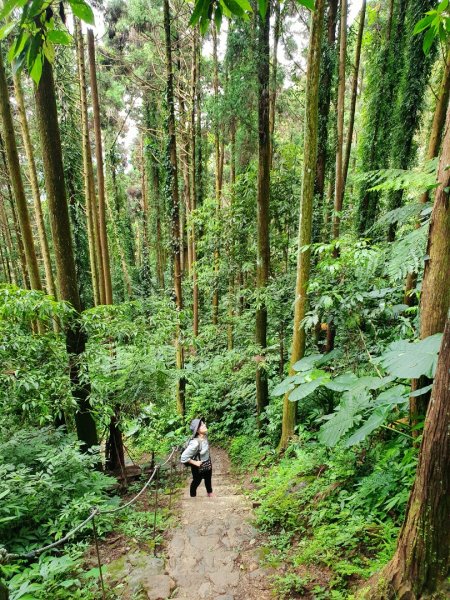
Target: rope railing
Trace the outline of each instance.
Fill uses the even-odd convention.
[[[95,523],[95,517],[98,516],[112,514],[119,512],[134,504],[150,485],[157,475],[160,469],[170,462],[179,447],[175,446],[166,460],[162,463],[155,465],[150,476],[146,482],[136,495],[126,503],[115,508],[111,509],[100,509],[95,506],[91,506],[91,511],[88,517],[71,530],[62,538],[50,544],[26,553],[7,553],[4,549],[0,548],[0,564],[17,559],[31,559],[47,551],[57,547],[65,543],[76,533],[92,521],[93,531],[99,570],[99,576],[103,597],[106,599],[99,551],[97,531]],[[155,500],[155,514],[153,534],[155,538],[156,529],[157,493],[156,489]],[[173,464],[171,461],[171,473]],[[155,554],[156,552],[156,543],[155,545]]]

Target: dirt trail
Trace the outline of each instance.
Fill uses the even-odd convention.
[[[188,483],[181,501],[181,517],[179,527],[174,530],[167,549],[168,559],[166,566],[166,572],[175,583],[176,587],[170,598],[195,600],[199,599],[212,600],[268,600],[273,598],[269,590],[268,573],[259,567],[257,555],[258,543],[257,532],[250,523],[251,515],[251,504],[242,494],[230,473],[230,463],[226,453],[219,449],[212,449],[214,498],[208,498],[202,481],[195,498],[190,498]]]

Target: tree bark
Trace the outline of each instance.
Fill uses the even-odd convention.
[[[77,313],[82,309],[78,289],[66,193],[59,126],[58,122],[55,91],[52,68],[48,60],[44,59],[42,74],[39,84],[35,89],[38,123],[41,141],[47,198],[49,209],[60,299],[70,302]],[[89,402],[90,385],[80,380],[79,360],[85,349],[86,336],[77,318],[69,325],[66,336],[66,346],[70,362],[70,377],[72,385],[72,392],[78,408],[75,414],[75,419],[78,438],[83,442],[83,447],[88,448],[98,444],[96,428]]]
[[[220,132],[218,119],[219,101],[218,88],[219,90],[218,67],[217,29],[215,23],[212,26],[213,50],[213,83],[215,107],[214,128],[215,164],[215,185],[216,207],[216,219],[219,224],[220,218],[222,189],[221,172]],[[216,326],[218,322],[219,300],[219,292],[218,288],[219,282],[219,239],[216,238],[215,242],[214,259],[214,284],[212,304],[212,321]]]
[[[36,254],[34,245],[33,234],[30,221],[18,154],[9,97],[9,93],[1,48],[0,46],[0,114],[3,127],[4,143],[10,178],[18,213],[18,217],[23,241],[27,267],[30,278],[31,288],[38,290],[42,290],[42,286]]]
[[[269,173],[272,168],[275,124],[277,88],[277,83],[278,63],[277,56],[281,25],[281,3],[276,0],[273,4],[275,18],[273,32],[273,52],[269,104],[269,142],[270,146],[269,155]]]
[[[101,253],[102,268],[104,280],[105,298],[105,304],[112,304],[113,302],[110,261],[106,223],[105,202],[105,190],[104,167],[102,143],[100,115],[100,110],[95,57],[94,35],[92,30],[88,29],[87,33],[90,79],[92,101],[94,124],[95,148],[97,171],[98,199],[98,213]]]
[[[176,306],[179,313],[183,307],[181,278],[180,245],[179,193],[178,188],[177,154],[174,103],[173,74],[171,39],[171,21],[169,0],[164,0],[164,23],[166,58],[168,124],[170,170],[168,174],[171,197],[173,266],[174,274],[174,286]],[[177,408],[179,413],[184,416],[185,412],[185,379],[180,373],[177,386]],[[181,372],[184,367],[184,352],[181,340],[180,324],[178,321],[176,337],[176,368]]]
[[[338,239],[340,234],[340,215],[343,205],[344,183],[343,160],[344,115],[345,89],[346,54],[347,44],[347,0],[341,0],[340,7],[340,39],[339,62],[338,99],[337,100],[337,135],[336,158],[335,195],[334,205],[333,228],[333,240]],[[334,255],[338,256],[338,250],[335,246]]]
[[[304,157],[301,198],[300,205],[299,232],[296,287],[295,291],[293,336],[290,361],[290,374],[294,374],[293,365],[303,357],[305,348],[305,332],[301,324],[306,313],[307,301],[307,287],[309,279],[311,253],[310,248],[312,233],[312,215],[317,156],[318,128],[318,95],[320,64],[321,41],[325,0],[316,0],[315,10],[312,16],[311,38],[308,53],[305,114]],[[288,395],[284,395],[282,432],[279,444],[279,450],[286,448],[294,432],[296,413],[296,404],[289,401]]]
[[[75,32],[74,36],[76,44],[78,60],[78,71],[80,90],[82,131],[83,143],[83,162],[87,225],[89,252],[93,292],[95,305],[104,304],[105,296],[104,278],[101,260],[101,247],[100,243],[95,195],[95,189],[90,142],[87,101],[84,47],[81,26],[78,19],[74,18]]]
[[[400,532],[394,556],[385,568],[371,580],[369,589],[364,592],[363,597],[372,600],[417,600],[431,597],[448,574],[450,547],[448,542],[450,538],[450,409],[450,319],[447,318],[437,366],[436,376],[431,399],[428,409],[420,452],[415,482],[409,498],[404,523]],[[434,293],[438,294],[443,288],[436,288]]]
[[[46,287],[47,293],[56,298],[56,291],[52,269],[49,245],[48,243],[41,203],[39,186],[33,148],[30,135],[23,94],[20,77],[16,72],[13,77],[15,93],[24,146],[28,164],[30,183],[33,197],[35,213],[41,252],[44,264]]]
[[[351,87],[351,99],[349,115],[349,121],[343,171],[343,180],[342,185],[344,194],[346,185],[351,151],[354,126],[356,104],[358,88],[359,70],[361,54],[362,40],[365,22],[366,0],[363,0],[360,12],[360,18],[357,37],[355,53],[355,61],[353,73],[353,77]]]
[[[328,125],[332,94],[332,85],[335,60],[336,31],[338,0],[328,0],[326,17],[327,33],[326,40],[321,41],[321,66],[318,107],[319,114],[318,135],[318,148],[315,187],[315,193],[317,197],[317,210],[314,211],[313,218],[313,239],[317,241],[321,239],[322,225],[322,207],[324,203],[325,183],[328,155]]]
[[[260,350],[263,361],[257,363],[256,376],[256,404],[258,421],[262,412],[268,403],[268,387],[267,372],[263,363],[265,358],[265,350],[267,346],[267,309],[264,296],[269,277],[270,259],[269,217],[270,175],[270,153],[271,149],[269,119],[270,102],[269,77],[270,53],[270,2],[268,2],[265,18],[259,17],[258,62],[259,97],[258,111],[259,133],[258,187],[257,198],[257,229],[258,233],[256,286],[258,291],[261,295],[256,312],[256,342]]]
[[[442,153],[439,161],[438,178],[439,185],[436,189],[429,230],[423,281],[420,306],[420,338],[423,339],[443,330],[450,304],[450,206],[448,190],[450,185],[450,171],[447,167],[450,163],[450,105],[448,105]],[[425,415],[429,399],[429,393],[416,397],[410,397],[410,421],[415,424]],[[414,390],[427,385],[423,378],[413,381],[412,388]]]
[[[197,58],[199,50],[198,35],[198,31],[196,27],[193,34],[192,59],[191,86],[191,116],[190,125],[191,143],[190,147],[191,151],[191,193],[190,217],[195,209],[198,195],[197,158],[197,144],[202,141],[197,139],[196,118],[200,119],[201,115],[197,114],[198,110],[197,101],[197,89],[199,85],[198,58]],[[199,296],[197,266],[196,236],[195,225],[191,217],[189,224],[191,250],[192,270],[193,298],[193,330],[194,336],[197,336],[199,331]]]

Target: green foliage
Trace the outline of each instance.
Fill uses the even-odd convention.
[[[48,428],[46,429],[24,429],[12,435],[5,430],[1,432],[0,454],[1,472],[0,496],[2,499],[0,511],[0,538],[10,552],[26,552],[51,542],[62,537],[71,529],[86,518],[92,505],[105,506],[115,502],[107,497],[107,493],[114,480],[94,469],[99,459],[98,452],[84,454],[80,453],[80,443],[75,441],[73,436]],[[111,523],[100,519],[99,524],[101,532]]]
[[[52,7],[53,2],[46,0],[7,0],[0,12],[0,19],[9,18],[9,22],[0,32],[0,39],[6,37],[13,29],[17,28],[17,34],[13,39],[7,58],[12,62],[14,71],[18,71],[26,65],[34,82],[39,84],[45,59],[53,64],[55,57],[55,44],[68,45],[71,41],[71,36],[65,31],[56,29],[58,24],[55,18],[55,12]],[[89,24],[94,25],[94,16],[91,6],[84,0],[67,0],[74,15]],[[60,19],[65,26],[65,17],[63,4],[58,3]]]

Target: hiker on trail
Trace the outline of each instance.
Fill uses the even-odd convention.
[[[193,436],[181,456],[181,462],[186,465],[190,464],[193,478],[190,487],[190,496],[195,498],[197,489],[203,479],[204,480],[208,498],[213,496],[211,480],[212,476],[212,467],[207,436],[207,428],[205,422],[201,419],[193,419],[190,425]]]

